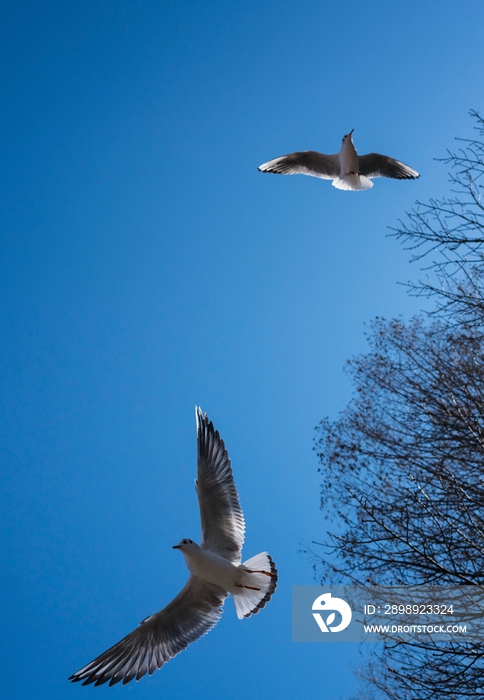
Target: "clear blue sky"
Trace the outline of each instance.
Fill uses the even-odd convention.
[[[1,12],[2,154],[0,381],[3,545],[2,691],[5,698],[51,700],[123,694],[133,698],[222,698],[273,698],[345,698],[356,685],[351,670],[360,660],[356,646],[291,643],[290,586],[314,583],[311,562],[298,552],[302,543],[323,538],[327,524],[319,508],[319,477],[312,442],[315,424],[343,408],[352,391],[342,370],[346,359],[365,349],[364,324],[376,315],[407,317],[421,307],[397,284],[419,274],[387,229],[417,200],[447,192],[445,167],[435,162],[457,135],[471,135],[470,108],[483,109],[483,2],[310,2],[142,0],[65,2],[4,2]],[[200,537],[194,482],[196,462],[195,403],[206,410],[227,443],[247,523],[246,557],[266,548],[278,563],[281,584],[271,604],[255,618],[238,622],[230,600],[219,626],[156,674],[123,688],[85,688],[67,683],[67,676],[133,629],[141,619],[164,606],[186,581],[183,557],[171,548],[182,537]],[[259,163],[294,150],[338,151],[341,137],[352,128],[359,153],[377,150],[402,160],[423,174],[418,182],[377,181],[370,192],[346,193],[316,179],[258,174]]]

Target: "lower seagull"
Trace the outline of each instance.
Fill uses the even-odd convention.
[[[147,673],[151,674],[193,642],[211,630],[221,617],[225,600],[231,592],[238,619],[258,613],[272,597],[277,585],[278,571],[268,552],[262,552],[241,564],[241,551],[244,540],[245,523],[233,477],[231,463],[223,441],[206,414],[196,407],[198,454],[198,472],[196,484],[201,519],[202,541],[200,546],[190,539],[183,539],[173,548],[181,550],[190,573],[186,586],[163,610],[148,617],[130,634],[71,676],[69,680],[99,686],[109,681],[110,686],[122,681],[124,685],[136,677],[137,681]]]

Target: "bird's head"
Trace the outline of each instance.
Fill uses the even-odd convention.
[[[354,129],[352,129],[349,133],[343,136],[342,141],[342,145],[346,143],[347,141],[351,142],[353,141],[352,136]]]
[[[186,538],[180,541],[177,545],[173,546],[174,549],[184,550],[188,550],[193,549],[198,547],[198,545],[190,539]]]

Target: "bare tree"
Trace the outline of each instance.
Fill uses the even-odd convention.
[[[428,275],[426,279],[409,285],[411,293],[418,295],[434,296],[437,302],[436,312],[461,324],[466,323],[481,325],[483,321],[484,301],[483,295],[484,253],[484,203],[482,199],[484,192],[484,144],[481,139],[457,139],[462,147],[453,151],[449,150],[446,156],[440,160],[450,167],[450,180],[453,196],[439,199],[432,199],[427,203],[417,202],[416,206],[393,232],[403,242],[405,247],[412,251],[413,260],[426,260]],[[475,128],[480,138],[484,137],[484,119],[475,111],[471,111],[471,115],[477,122]]]
[[[473,140],[444,160],[453,167],[451,179],[458,196],[417,205],[396,233],[418,258],[431,256],[429,274],[434,277],[410,287],[413,293],[435,295],[437,303],[433,318],[415,318],[411,322],[374,320],[369,337],[370,351],[347,364],[357,392],[338,420],[321,422],[316,447],[323,477],[321,504],[325,512],[334,514],[336,522],[322,558],[323,581],[370,583],[381,585],[449,584],[484,586],[484,312],[484,212],[479,195],[484,184],[479,181],[484,171],[484,143]],[[380,654],[373,656],[363,673],[371,683],[361,695],[367,698],[372,687],[375,695],[401,700],[472,698],[484,696],[484,642],[460,639],[444,643],[425,642],[385,643]],[[484,130],[483,120],[474,112],[481,134]]]

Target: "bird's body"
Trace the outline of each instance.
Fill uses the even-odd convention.
[[[202,544],[198,545],[190,539],[183,539],[173,548],[182,551],[190,575],[185,587],[164,609],[144,619],[136,629],[119,642],[70,677],[71,681],[83,681],[83,685],[92,683],[99,685],[108,682],[111,686],[121,681],[125,684],[134,678],[138,680],[147,673],[151,674],[201,636],[207,633],[220,619],[223,603],[230,592],[232,596],[239,619],[258,613],[270,599],[277,585],[277,570],[268,552],[263,552],[241,564],[241,551],[244,539],[245,524],[233,478],[230,461],[223,442],[206,415],[197,407],[198,465],[197,489],[202,527]]]
[[[419,173],[403,163],[382,154],[372,153],[362,156],[358,156],[352,137],[353,131],[343,137],[339,153],[329,155],[311,151],[296,152],[276,158],[261,165],[258,170],[262,172],[271,172],[281,174],[303,174],[320,178],[333,180],[333,186],[339,189],[358,191],[369,189],[373,186],[371,178],[384,177],[399,179],[415,179],[419,177]]]
[[[360,172],[358,155],[352,139],[352,134],[350,133],[348,137],[343,138],[342,145],[338,157],[340,169],[339,177],[333,180],[333,185],[342,189],[348,189],[339,186],[338,183],[349,183],[353,182],[357,185],[367,184],[363,180]],[[358,184],[358,175],[361,181]],[[361,189],[366,189],[366,187],[361,187]],[[372,185],[370,182],[370,188]]]
[[[186,562],[187,567],[193,575],[206,582],[218,586],[229,593],[236,595],[240,594],[242,588],[249,586],[253,586],[255,582],[253,573],[248,573],[245,565],[239,564],[235,564],[228,559],[216,553],[209,550],[203,549],[195,543],[191,542],[189,545],[185,546],[181,550]]]
[[[218,586],[230,593],[237,593],[236,582],[238,582],[238,566],[225,557],[209,550],[205,550],[193,542],[181,548],[189,572],[204,581]]]

